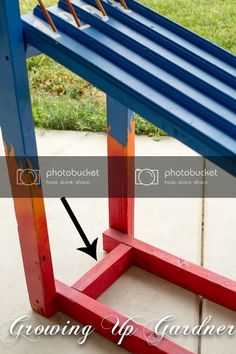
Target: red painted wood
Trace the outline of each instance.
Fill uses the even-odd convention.
[[[115,248],[99,262],[89,271],[72,286],[75,289],[95,299],[99,296],[115,281],[132,265],[132,248],[127,246],[122,243]]]
[[[134,159],[130,158],[134,156],[135,128],[135,123],[133,113],[129,109],[110,97],[107,97],[107,104],[108,136],[107,140],[108,152],[108,167],[109,203],[109,226],[127,234],[132,237],[134,233],[134,200],[133,196],[134,184]],[[118,197],[114,197],[114,192],[121,193]],[[132,197],[127,197],[129,192]],[[115,161],[114,157],[120,157]]]
[[[130,237],[114,229],[109,229],[103,234],[104,248],[108,253],[110,251],[119,244],[123,243],[133,248],[133,260],[135,265],[167,280],[173,283],[202,296],[216,303],[224,306],[236,312],[236,282],[225,277],[182,259],[172,255],[166,252],[145,243],[141,241]]]
[[[56,312],[55,297],[55,287],[54,278],[51,255],[49,242],[47,225],[43,198],[34,198],[33,196],[34,192],[29,190],[29,195],[31,194],[33,198],[14,198],[14,205],[18,229],[19,238],[28,292],[30,302],[33,310],[47,317],[51,317]],[[10,163],[10,167],[8,163],[10,180],[13,186],[14,182],[15,174],[12,175],[12,163]],[[41,191],[37,191],[38,196]]]
[[[83,324],[92,324],[96,331],[104,337],[117,344],[120,338],[118,335],[112,335],[111,329],[115,324],[118,317],[121,326],[128,318],[82,293],[56,280],[57,301],[59,308],[62,312]],[[138,354],[194,354],[167,339],[163,339],[160,343],[150,346],[147,342],[146,338],[150,335],[155,335],[152,331],[140,325],[130,321],[136,331],[133,335],[125,338],[122,344],[123,347],[133,353]]]
[[[54,278],[50,249],[43,198],[25,198],[21,199],[17,197],[14,201],[15,211],[18,224],[18,229],[25,274],[29,297],[32,309],[37,312],[46,317],[50,317],[54,315],[57,309],[56,308],[55,296],[56,294]]]

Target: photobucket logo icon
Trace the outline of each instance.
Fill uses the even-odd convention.
[[[16,171],[16,181],[17,185],[23,185],[27,186],[36,185],[40,185],[40,172],[39,170],[31,169],[21,169],[21,168]]]
[[[144,168],[146,169],[136,169],[135,172],[135,184],[138,185],[148,186],[155,185],[159,185],[159,170],[150,169]]]

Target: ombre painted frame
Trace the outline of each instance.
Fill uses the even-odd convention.
[[[115,343],[119,340],[119,336],[113,336],[110,330],[104,329],[114,326],[118,317],[121,326],[128,319],[124,316],[95,300],[132,265],[139,267],[184,288],[230,309],[236,312],[236,282],[179,258],[134,238],[134,198],[109,198],[109,228],[103,235],[103,245],[108,254],[72,286],[64,284],[54,278],[43,197],[43,193],[40,188],[40,197],[34,198],[34,188],[29,186],[29,198],[16,198],[14,202],[25,273],[30,302],[33,310],[47,317],[53,316],[57,311],[61,311],[84,324],[91,323],[98,333]],[[134,189],[134,166],[129,158],[134,156],[135,123],[132,111],[125,104],[129,97],[133,108],[136,103],[140,111],[144,111],[145,105],[139,97],[132,96],[128,89],[125,93],[121,103],[116,100],[122,92],[121,88],[104,77],[100,67],[89,67],[84,64],[78,64],[71,54],[71,50],[57,48],[49,36],[42,37],[39,30],[34,29],[27,21],[23,23],[25,27],[25,39],[23,34],[18,1],[1,0],[0,5],[0,43],[1,47],[0,64],[1,83],[0,88],[0,120],[6,156],[15,156],[15,162],[18,166],[18,157],[37,156],[37,151],[26,66],[26,53],[36,53],[40,50],[47,53],[77,73],[82,70],[89,79],[107,92],[109,188],[112,192],[114,176],[120,176],[120,183],[124,194]],[[150,330],[132,321],[135,333],[124,340],[122,346],[131,352],[137,354],[185,354],[192,353],[167,339],[155,341],[152,346],[147,343],[147,337],[155,336]],[[202,132],[192,131],[194,139],[187,139],[188,125],[182,125],[185,134],[181,135],[181,125],[172,124],[168,117],[161,118],[168,121],[167,127],[179,138],[201,152],[207,149],[217,151],[221,146],[215,139],[201,140],[198,146],[198,137],[202,137]],[[136,7],[142,12],[143,8],[134,1],[127,0],[128,6]],[[114,166],[109,157],[120,157],[122,162]],[[14,176],[8,163],[10,180],[13,185]],[[108,12],[116,11],[103,2]],[[152,109],[147,106],[146,113],[151,117]],[[151,19],[155,15],[150,10],[146,10]],[[38,168],[38,162],[34,159],[34,168]],[[80,12],[91,21],[91,16]],[[222,147],[222,153],[231,146]],[[27,46],[33,43],[36,49]],[[170,28],[175,29],[174,25],[169,23]],[[93,19],[99,27],[98,19]],[[105,318],[106,326],[101,325]],[[127,89],[125,83],[123,83],[123,89]],[[228,61],[233,59],[226,55]],[[223,73],[216,71],[218,76]],[[230,76],[226,78],[230,82]],[[127,20],[124,16],[123,21]]]

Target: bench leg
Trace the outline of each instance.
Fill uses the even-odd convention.
[[[2,85],[0,85],[0,122],[4,143],[6,156],[12,156],[7,158],[8,171],[13,191],[16,183],[16,170],[22,166],[19,160],[27,161],[32,160],[31,168],[39,170],[35,134],[30,100],[29,87],[26,66],[25,52],[19,6],[19,0],[2,0],[0,3],[0,45],[1,49],[0,64],[0,74]],[[14,203],[26,279],[30,301],[32,308],[39,313],[47,317],[52,316],[55,312],[55,285],[51,257],[45,211],[42,191],[40,186],[37,186],[37,198],[34,198],[35,186],[28,186],[27,198],[15,198]],[[37,157],[32,159],[29,157]]]
[[[135,126],[134,116],[132,111],[111,97],[107,96],[107,115],[108,137],[108,166],[109,188],[109,226],[127,234],[132,237],[134,233],[134,200],[133,196],[134,184],[134,154]],[[118,196],[114,197],[116,191]]]

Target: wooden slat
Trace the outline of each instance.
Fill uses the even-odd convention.
[[[127,317],[126,317],[82,293],[56,280],[57,301],[60,311],[70,316],[74,319],[85,325],[90,324],[95,328],[96,332],[100,334],[104,337],[117,344],[120,338],[120,335],[113,335],[111,331],[119,318],[119,324],[118,329],[127,321]],[[153,346],[149,345],[146,338],[150,336],[154,336],[154,333],[150,330],[130,320],[129,325],[133,325],[135,333],[131,336],[127,336],[122,343],[121,346],[128,350],[132,353],[139,354],[194,354],[165,338],[161,342],[157,341]]]
[[[108,229],[103,235],[104,249],[109,252],[121,242],[133,248],[133,261],[135,265],[167,280],[173,283],[202,296],[216,303],[224,306],[236,312],[236,282],[204,268],[172,255],[164,251],[147,244],[139,240],[132,238],[113,229]]]
[[[132,262],[132,248],[127,246],[122,243],[115,248],[81,278],[71,287],[95,299],[99,296],[115,281],[131,266]]]

